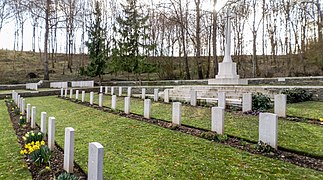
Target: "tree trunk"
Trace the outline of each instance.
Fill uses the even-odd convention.
[[[48,46],[49,30],[49,21],[50,5],[50,0],[47,0],[46,6],[45,23],[45,30],[44,47],[44,64],[43,62],[44,66],[44,80],[49,80],[49,76],[48,63]]]
[[[213,61],[214,68],[214,78],[218,73],[218,65],[217,48],[217,37],[216,39],[217,33],[217,13],[214,7],[213,14],[213,32],[212,36],[213,40],[212,38],[213,44],[213,54],[214,60],[213,58],[214,62]],[[215,4],[217,0],[214,0],[214,4]]]

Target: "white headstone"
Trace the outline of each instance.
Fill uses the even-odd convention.
[[[130,87],[128,87],[127,96],[130,97],[131,97],[132,93],[132,88]]]
[[[126,114],[130,114],[130,97],[125,97],[124,107],[124,111]]]
[[[53,151],[55,146],[55,117],[49,117],[48,122],[48,145],[49,149]]]
[[[64,97],[66,98],[67,97],[68,89],[66,87]]]
[[[146,89],[144,88],[142,88],[142,92],[141,99],[145,99],[146,97]]]
[[[85,100],[85,91],[82,91],[82,99],[81,99],[83,103]]]
[[[79,90],[76,90],[76,94],[75,99],[78,100],[79,96]]]
[[[119,87],[119,91],[118,92],[119,94],[117,95],[122,96],[122,87]]]
[[[268,144],[274,148],[277,149],[278,135],[278,117],[276,114],[268,113],[260,113],[259,116],[259,141],[261,141]]]
[[[159,97],[158,96],[159,89],[154,89],[154,101],[158,101]]]
[[[93,105],[94,96],[94,92],[90,92],[90,104]]]
[[[32,129],[36,128],[36,107],[34,106],[32,107],[31,120],[31,128],[34,128]]]
[[[103,93],[100,93],[99,96],[99,107],[102,107],[103,105]]]
[[[114,95],[114,87],[111,87],[111,95]]]
[[[65,133],[64,150],[64,170],[68,172],[69,173],[73,173],[73,169],[74,163],[73,165],[74,157],[74,129],[70,127],[66,127],[68,128],[65,128]]]
[[[212,107],[211,111],[212,117],[212,124],[211,131],[215,131],[218,134],[223,134],[224,132],[224,108],[222,107]]]
[[[190,102],[191,106],[197,106],[197,91],[190,91]]]
[[[100,86],[100,90],[99,93],[103,93],[103,86]]]
[[[105,86],[105,94],[108,94],[108,88],[109,87]]]
[[[284,94],[278,94],[274,96],[274,113],[278,115],[278,117],[286,117],[286,110],[287,96]]]
[[[103,166],[104,152],[104,148],[100,143],[96,142],[91,142],[93,143],[89,143],[88,162],[88,178],[86,179],[93,180],[103,180]]]
[[[63,97],[64,95],[64,89],[62,87],[61,90],[60,97]]]
[[[70,99],[74,98],[73,97],[73,89],[70,89]]]
[[[12,95],[11,96],[12,100],[14,100],[15,91],[13,89],[12,91]]]
[[[17,103],[16,103],[18,107],[19,109],[20,107],[20,98],[21,98],[19,94],[17,98]]]
[[[173,102],[172,107],[172,123],[177,125],[181,125],[181,103],[179,102]]]
[[[20,106],[19,104],[20,110],[21,113],[22,111],[22,107],[23,103],[22,105],[23,97],[21,97],[19,101]]]
[[[218,92],[218,107],[223,107],[225,110],[226,106],[226,93],[224,92]]]
[[[150,119],[151,111],[151,100],[149,99],[145,99],[144,102],[144,117],[148,119]]]
[[[115,110],[116,109],[116,105],[117,99],[116,95],[113,95],[111,100],[112,102],[111,101],[112,106],[111,104],[111,109]]]
[[[41,112],[41,124],[40,122],[41,127],[41,131],[45,136],[46,132],[46,117],[47,113],[45,112]]]
[[[243,93],[242,106],[242,112],[246,112],[252,110],[252,94],[250,93]]]
[[[25,115],[25,99],[22,99],[21,102],[21,109],[20,107],[22,115]]]
[[[169,99],[169,89],[165,89],[164,92],[164,101],[165,103],[169,103],[170,102]]]
[[[27,122],[30,122],[31,112],[31,104],[27,104],[27,108],[26,119]]]

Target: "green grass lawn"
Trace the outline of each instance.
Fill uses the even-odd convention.
[[[7,109],[5,105],[4,101],[0,101],[0,133],[1,131],[0,140],[0,179],[32,179],[29,171],[27,168],[27,166],[24,161],[23,156],[19,154],[19,152],[21,148],[18,142],[17,141],[17,137],[13,129]]]
[[[15,90],[15,92],[21,93],[32,92],[36,92],[36,90],[18,89],[20,90]],[[12,90],[0,90],[0,94],[10,94],[11,96]],[[59,89],[49,88],[42,88],[37,90],[38,91],[46,91],[57,90]]]
[[[291,121],[279,120],[278,125],[279,130],[278,133],[278,145],[282,147],[315,155],[322,156],[323,158],[323,138],[323,130],[321,126]],[[255,141],[258,141],[258,129],[259,121],[257,116],[244,115],[240,114],[225,112],[225,133]],[[211,130],[211,112],[210,108],[206,108],[187,106],[182,106],[182,124],[190,125],[196,127],[207,129]],[[155,118],[171,121],[172,117],[172,105],[155,102],[152,103],[152,112],[151,116]],[[131,101],[131,107],[130,112],[143,115],[144,104],[142,99],[132,98]],[[117,97],[117,109],[122,110],[124,109],[124,97]],[[111,96],[104,96],[104,105],[111,108]],[[95,94],[94,103],[98,104],[98,94]],[[86,98],[85,100],[89,102],[89,94],[86,94]]]
[[[105,148],[104,159],[104,177],[111,179],[212,179],[216,178],[220,179],[245,178],[249,179],[270,178],[285,178],[289,179],[298,178],[302,179],[307,178],[319,179],[323,178],[323,173],[309,169],[299,167],[289,163],[261,156],[255,155],[220,144],[175,131],[168,130],[161,127],[138,121],[129,119],[100,111],[53,97],[39,97],[35,98],[26,98],[27,102],[37,107],[37,121],[39,124],[40,118],[40,112],[46,111],[48,116],[52,116],[56,117],[56,140],[62,147],[64,143],[64,131],[65,127],[73,127],[75,130],[75,159],[87,172],[88,143],[96,141],[102,144]]]
[[[291,104],[287,104],[287,115],[302,117],[308,118],[317,119],[323,118],[323,102],[317,101],[306,101],[308,102],[295,103]]]

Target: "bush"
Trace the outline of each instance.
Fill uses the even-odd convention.
[[[69,173],[63,172],[65,173],[60,174],[57,179],[58,180],[77,180],[78,178],[74,175]]]
[[[51,156],[51,152],[47,145],[46,146],[44,141],[33,141],[29,143],[28,143],[23,147],[25,148],[21,150],[20,153],[21,154],[29,155],[31,159],[35,164],[36,166],[40,166],[42,164],[46,164],[48,163]]]
[[[287,103],[295,103],[300,102],[309,101],[313,98],[312,97],[313,94],[309,92],[308,92],[304,89],[299,88],[295,88],[293,89],[286,89],[282,91],[282,94],[285,94],[287,97]]]
[[[272,107],[270,98],[268,96],[258,92],[259,93],[253,94],[252,95],[252,109],[256,111],[265,111],[271,108]]]

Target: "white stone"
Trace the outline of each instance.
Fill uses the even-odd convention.
[[[218,92],[218,107],[223,107],[225,110],[226,104],[226,93],[224,92]]]
[[[259,116],[259,141],[261,141],[268,144],[274,148],[277,149],[278,137],[278,117],[276,114],[268,113],[260,113]]]
[[[124,107],[124,111],[126,114],[130,114],[130,97],[125,97]]]
[[[144,117],[148,119],[150,119],[151,113],[151,100],[149,99],[145,99],[144,102]]]
[[[179,102],[173,102],[172,107],[172,123],[176,125],[181,125],[181,103]]]
[[[190,94],[190,102],[191,106],[197,106],[197,91],[191,91]]]
[[[55,117],[49,117],[48,122],[48,145],[49,149],[53,151],[55,146]]]
[[[94,96],[94,92],[90,92],[90,104],[93,105]]]
[[[169,89],[165,89],[164,92],[164,101],[165,103],[169,103],[170,102],[169,99]]]
[[[11,96],[12,100],[14,100],[15,91],[13,89],[12,91],[12,95]]]
[[[64,97],[66,98],[68,93],[68,89],[66,87]]]
[[[146,97],[146,90],[147,89],[143,88],[142,89],[141,99],[145,99]]]
[[[159,98],[158,93],[159,93],[159,89],[154,89],[154,101],[158,101]]]
[[[103,105],[103,93],[100,93],[99,96],[99,107],[102,107]]]
[[[118,92],[119,94],[117,95],[122,96],[122,87],[119,87],[119,91]]]
[[[114,95],[114,87],[111,87],[111,95]]]
[[[112,101],[111,104],[111,109],[116,110],[116,105],[117,99],[116,95],[113,95],[111,101]]]
[[[105,86],[105,94],[108,94],[108,88],[109,87]]]
[[[278,94],[274,96],[274,113],[278,115],[278,117],[286,117],[286,110],[287,96],[284,94]]]
[[[25,99],[22,99],[21,102],[21,109],[20,107],[22,115],[25,115]]]
[[[224,134],[224,108],[222,107],[212,107],[211,111],[212,117],[212,124],[211,131],[213,131],[217,133],[218,134]]]
[[[46,117],[47,113],[45,112],[41,112],[41,123],[40,124],[41,128],[41,132],[45,135],[46,135]]]
[[[31,113],[30,115],[31,111],[31,104],[27,104],[27,108],[26,119],[27,122],[31,122],[30,121]]]
[[[131,97],[132,93],[132,88],[130,87],[128,87],[127,94],[128,97]]]
[[[82,91],[82,99],[81,99],[83,103],[85,100],[85,91]]]
[[[66,127],[68,128],[65,128],[65,133],[64,150],[64,170],[69,173],[73,173],[74,159],[74,129],[70,127]]]
[[[31,128],[34,128],[32,129],[36,128],[36,107],[34,106],[32,107],[31,118]]]
[[[22,112],[22,107],[23,103],[22,105],[23,97],[21,97],[19,101],[20,106],[19,104],[20,112]]]
[[[70,89],[70,99],[74,98],[73,97],[73,89]]]
[[[64,89],[62,87],[61,90],[60,97],[63,97],[64,95]]]
[[[76,90],[76,92],[75,99],[78,100],[79,98],[79,90]]]
[[[103,180],[103,168],[104,152],[104,148],[100,143],[96,142],[91,142],[93,143],[89,143],[88,162],[88,178],[86,179],[93,180]]]
[[[284,78],[278,78],[278,82],[285,82],[286,79]]]
[[[20,108],[20,95],[18,95],[16,103],[18,108]]]
[[[103,86],[100,86],[100,93],[103,93]]]
[[[243,93],[242,106],[242,112],[246,112],[252,110],[252,94],[250,93]]]

